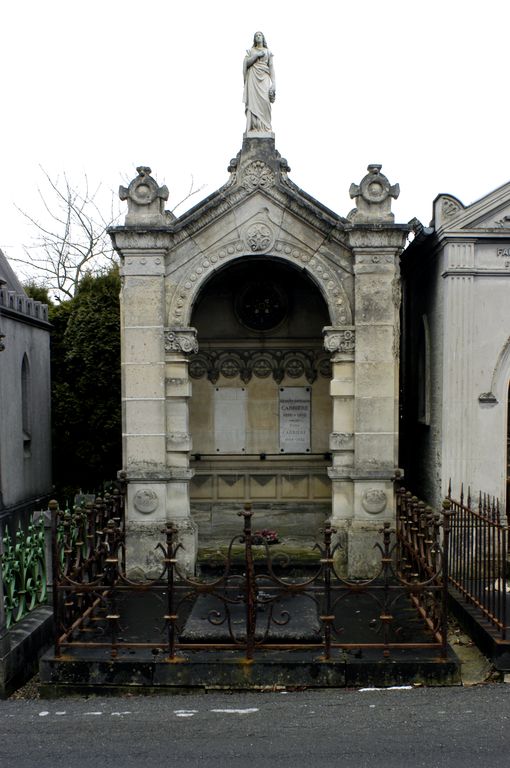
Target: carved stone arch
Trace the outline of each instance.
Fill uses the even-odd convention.
[[[352,310],[348,295],[343,283],[344,270],[340,267],[335,267],[324,256],[317,252],[313,253],[286,240],[276,238],[272,244],[271,250],[256,256],[261,259],[270,258],[284,261],[306,274],[321,293],[329,312],[331,325],[336,326],[352,325]],[[254,254],[242,239],[238,238],[199,254],[191,259],[177,284],[169,303],[168,326],[188,326],[197,297],[208,281],[217,270],[246,256],[253,258]]]

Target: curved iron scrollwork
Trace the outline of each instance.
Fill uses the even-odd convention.
[[[7,526],[3,538],[3,550],[1,558],[1,577],[0,590],[3,583],[4,597],[5,623],[7,630],[16,622],[20,620],[38,605],[46,602],[47,590],[47,585],[45,555],[45,540],[44,521],[42,517],[37,524],[30,520],[26,531],[20,525],[13,539]]]
[[[223,558],[213,574],[189,577],[182,565],[184,550],[177,527],[169,522],[162,532],[165,539],[156,546],[160,556],[160,572],[157,578],[135,582],[126,577],[121,497],[101,498],[87,508],[55,514],[55,539],[57,656],[62,648],[83,645],[109,649],[113,657],[129,647],[149,648],[170,658],[182,658],[195,649],[227,649],[241,651],[251,660],[257,652],[277,648],[321,648],[324,660],[338,658],[335,654],[350,652],[361,653],[363,648],[379,648],[387,657],[394,648],[431,647],[446,655],[446,614],[449,514],[441,518],[403,489],[397,492],[397,522],[395,530],[386,522],[374,547],[380,558],[376,574],[366,579],[350,579],[339,572],[341,542],[330,522],[325,523],[321,542],[314,545],[320,556],[311,573],[290,573],[288,555],[274,550],[266,539],[252,529],[252,507],[247,503],[241,512],[243,531],[231,538]],[[158,623],[158,629],[150,637],[134,634],[129,624],[136,612],[127,604],[138,596],[158,604],[150,628],[146,621],[143,630],[146,634]],[[411,603],[423,627],[418,641],[414,625],[404,624]],[[310,609],[306,634],[300,633],[305,607]]]

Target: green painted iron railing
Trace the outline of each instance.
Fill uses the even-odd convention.
[[[45,534],[44,519],[40,518],[36,524],[31,520],[25,532],[20,525],[13,539],[6,525],[2,541],[1,568],[1,581],[3,585],[3,593],[5,628],[9,629],[13,624],[21,619],[37,606],[45,602],[47,597],[47,581],[45,555]]]

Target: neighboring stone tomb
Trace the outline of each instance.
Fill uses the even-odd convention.
[[[402,359],[404,399],[403,406],[402,459],[411,489],[435,505],[440,503],[451,481],[454,495],[459,495],[462,482],[476,496],[480,490],[509,503],[510,410],[509,403],[510,357],[510,183],[506,183],[467,207],[452,195],[440,194],[434,202],[431,227],[418,227],[417,236],[405,252],[402,261],[404,292],[404,347]]]
[[[25,523],[31,513],[46,503],[51,489],[50,360],[50,329],[47,306],[28,297],[4,254],[0,251],[0,398],[2,405],[0,423],[0,537],[7,521],[12,534],[20,522]]]

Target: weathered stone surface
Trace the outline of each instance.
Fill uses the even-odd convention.
[[[192,462],[198,473],[191,486],[193,506],[200,514],[200,535],[214,536],[228,530],[228,511],[221,506],[250,500],[266,506],[260,508],[265,527],[312,530],[317,512],[323,520],[327,509],[339,521],[371,515],[358,499],[354,470],[382,472],[386,481],[393,475],[397,452],[398,369],[394,352],[399,333],[398,259],[408,227],[393,224],[390,201],[399,193],[374,165],[356,190],[357,209],[347,220],[327,209],[292,183],[287,162],[276,150],[267,122],[265,135],[245,135],[241,153],[229,163],[230,182],[175,221],[160,212],[165,193],[142,172],[131,193],[130,218],[147,216],[135,233],[129,224],[111,232],[122,261],[124,292],[125,461],[134,483],[166,487],[160,513],[190,521],[190,481],[164,480],[165,467],[186,472]],[[279,423],[280,389],[304,387],[310,394],[309,441],[288,463]],[[145,185],[152,190],[146,211],[134,192]],[[161,362],[165,364],[165,408],[161,411]],[[159,369],[143,381],[143,368],[152,364]],[[306,504],[310,509],[294,519],[294,511]],[[150,303],[145,319],[143,303]],[[141,514],[133,508],[133,522]]]

